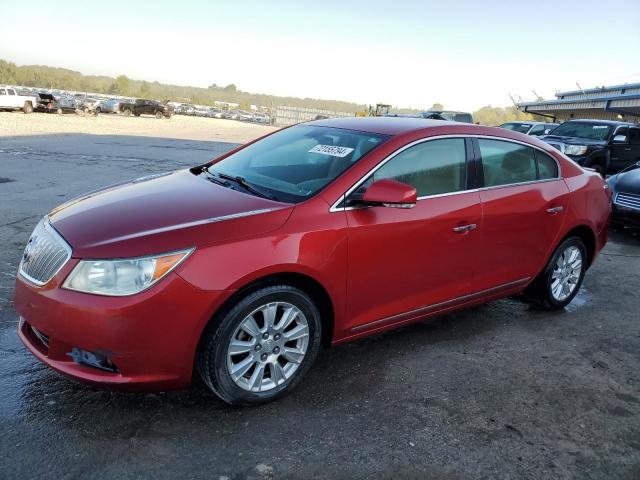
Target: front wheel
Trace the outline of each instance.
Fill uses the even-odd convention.
[[[198,358],[198,370],[205,383],[223,400],[234,405],[251,405],[269,402],[290,392],[299,382],[311,366],[319,350],[321,334],[320,313],[311,298],[303,291],[287,285],[265,287],[248,295],[239,301],[219,319],[215,319],[204,332]]]
[[[131,109],[127,108],[123,111],[123,112],[126,117],[130,116],[132,112]]]
[[[156,111],[155,116],[158,119],[162,119],[163,117],[163,113],[160,111]]]
[[[562,309],[571,302],[580,289],[586,270],[587,262],[586,247],[579,237],[569,237],[558,246],[544,270],[529,288],[528,292],[529,296],[543,306],[551,310]]]
[[[31,114],[33,111],[33,106],[31,102],[25,102],[24,106],[23,107],[23,112],[26,114]]]

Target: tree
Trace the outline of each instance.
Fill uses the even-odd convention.
[[[234,94],[237,90],[237,88],[235,84],[230,84],[225,87],[224,86],[224,91],[227,92],[234,92]]]
[[[13,84],[18,82],[16,76],[17,72],[17,68],[15,64],[1,60],[0,61],[0,83]]]
[[[141,98],[148,98],[151,96],[150,85],[148,82],[143,80],[141,83],[139,94]]]
[[[126,96],[130,95],[131,83],[127,76],[121,75],[116,78],[115,83],[117,93],[120,95]]]
[[[443,111],[444,109],[444,108],[443,104],[439,103],[434,103],[430,109],[428,110],[439,111]]]

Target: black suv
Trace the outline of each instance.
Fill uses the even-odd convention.
[[[133,113],[136,117],[145,114],[153,115],[160,120],[162,117],[169,118],[173,115],[174,111],[172,107],[168,105],[164,105],[156,100],[136,99],[134,103],[120,103],[120,109],[127,117]]]
[[[582,166],[595,169],[602,175],[618,172],[640,160],[640,125],[636,124],[616,121],[598,120],[570,120],[560,125],[541,139],[561,151]]]

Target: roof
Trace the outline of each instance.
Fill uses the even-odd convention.
[[[522,124],[541,125],[539,124],[548,125],[546,124],[552,125],[555,123],[551,122],[536,121],[522,120],[514,120],[512,121],[508,121],[501,124],[501,125],[512,124]]]
[[[608,96],[589,98],[576,98],[538,101],[532,102],[521,102],[516,105],[518,106],[554,105],[577,103],[590,103],[606,101],[621,100],[631,100],[640,99],[640,94],[617,94]]]
[[[555,94],[557,97],[565,95],[580,94],[587,94],[592,93],[605,92],[609,90],[614,90],[627,89],[640,88],[640,83],[630,83],[626,84],[611,86],[606,86],[580,90],[558,92]]]
[[[585,119],[571,119],[564,123],[574,122],[609,125],[612,126],[637,126],[637,124],[632,123],[628,122],[609,120]]]
[[[460,122],[452,122],[412,117],[344,117],[312,121],[304,124],[307,125],[314,125],[354,130],[380,134],[393,135],[397,135],[432,127],[439,127],[448,125],[453,126],[459,126]]]

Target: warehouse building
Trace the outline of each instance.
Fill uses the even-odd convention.
[[[640,83],[629,84],[555,93],[556,100],[517,103],[517,106],[521,111],[550,118],[557,122],[563,122],[568,120],[581,118],[617,120],[640,123]]]

